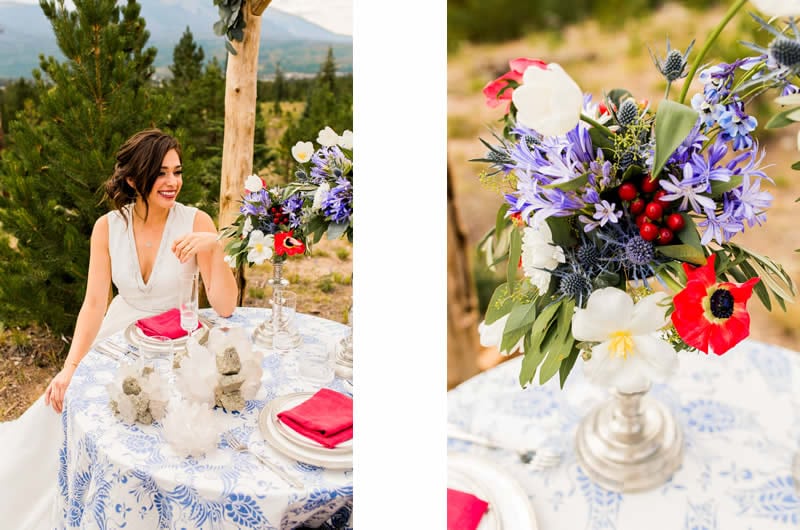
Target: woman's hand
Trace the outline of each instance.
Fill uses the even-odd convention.
[[[76,368],[70,365],[62,369],[53,379],[48,386],[45,392],[45,404],[52,407],[59,414],[62,412],[65,393],[71,381],[72,376]]]
[[[210,232],[191,232],[175,239],[172,244],[171,250],[182,264],[199,253],[210,251],[219,246],[217,234]]]

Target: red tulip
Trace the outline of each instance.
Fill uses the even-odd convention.
[[[547,64],[541,60],[525,58],[518,58],[510,61],[509,63],[511,70],[502,76],[488,83],[483,89],[483,93],[486,98],[486,104],[492,108],[497,107],[502,101],[506,101],[506,106],[505,111],[508,112],[512,98],[513,88],[504,89],[509,85],[509,81],[521,83],[524,72],[530,66],[536,66],[542,68],[546,68]]]
[[[716,255],[712,254],[704,266],[693,268],[684,263],[683,266],[687,276],[687,286],[674,297],[675,310],[670,317],[678,333],[687,344],[705,353],[712,352],[717,355],[722,355],[749,335],[750,318],[745,305],[752,294],[753,287],[760,278],[752,278],[741,284],[726,282],[717,282],[714,264]]]

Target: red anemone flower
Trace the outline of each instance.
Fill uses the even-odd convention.
[[[522,82],[523,75],[526,69],[530,66],[536,66],[543,69],[547,67],[547,63],[537,59],[521,58],[510,60],[510,71],[486,85],[483,90],[487,105],[492,108],[497,107],[502,101],[506,101],[506,112],[508,112],[511,102],[514,86],[509,87],[509,81],[518,84]]]
[[[752,294],[753,287],[760,278],[752,278],[741,284],[726,282],[717,282],[714,264],[716,256],[712,254],[705,265],[695,268],[683,263],[688,282],[685,288],[674,296],[675,310],[670,317],[678,333],[687,344],[706,353],[712,352],[717,355],[722,355],[749,335],[750,318],[745,305]]]
[[[285,254],[290,256],[302,253],[305,251],[305,247],[302,241],[292,237],[293,231],[283,232],[275,234],[274,239],[274,247],[277,255],[283,255]]]

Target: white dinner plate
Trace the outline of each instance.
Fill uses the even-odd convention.
[[[135,321],[126,328],[124,335],[127,342],[132,345],[138,348],[147,348],[155,352],[160,349],[167,350],[163,343],[148,336],[140,329],[136,325]],[[211,323],[207,318],[199,317],[200,327],[191,334],[200,344],[204,344],[207,339]],[[173,339],[172,343],[176,352],[185,348],[189,336],[185,336]]]
[[[329,448],[299,433],[282,422],[277,416],[281,412],[288,410],[300,404],[310,398],[315,393],[309,392],[299,392],[283,396],[273,399],[273,412],[271,420],[276,425],[278,432],[291,442],[311,450],[317,451],[322,454],[327,453],[352,453],[353,443],[352,439],[342,442],[333,448]]]
[[[278,398],[266,405],[259,414],[258,423],[260,431],[265,441],[273,448],[289,457],[305,463],[330,469],[353,469],[353,455],[352,450],[341,452],[333,451],[322,446],[315,448],[298,444],[286,436],[279,430],[276,415],[279,410],[276,406],[276,401],[279,405],[282,401]]]
[[[492,530],[496,528],[504,530],[537,530],[536,518],[531,504],[526,492],[515,478],[492,461],[485,458],[463,453],[448,452],[448,487],[474,494],[489,503],[489,510],[480,523],[479,530]],[[496,516],[497,522],[494,522],[490,514]],[[495,524],[500,526],[481,526]]]

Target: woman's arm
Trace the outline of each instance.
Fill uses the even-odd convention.
[[[51,405],[58,414],[62,411],[64,395],[74,372],[95,339],[100,328],[107,307],[111,278],[111,268],[108,244],[108,219],[104,216],[96,221],[92,233],[90,245],[90,257],[86,292],[82,306],[77,319],[74,334],[64,366],[47,387],[45,394],[45,405]]]
[[[198,210],[195,216],[193,227],[193,232],[180,237],[173,242],[172,250],[182,263],[196,255],[208,298],[212,307],[220,316],[227,317],[232,314],[236,306],[238,291],[237,285],[232,270],[224,260],[224,254],[223,243],[218,240],[216,228],[210,216],[204,212]]]

